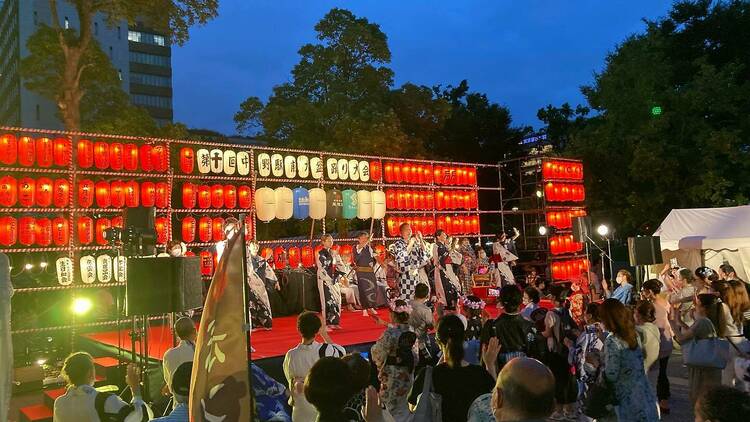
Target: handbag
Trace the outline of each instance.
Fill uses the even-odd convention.
[[[614,406],[618,404],[614,387],[612,383],[605,378],[603,371],[600,370],[596,380],[588,389],[584,394],[583,401],[583,413],[587,416],[594,419],[600,419],[612,414],[614,410]]]
[[[433,391],[432,386],[432,374],[433,368],[428,365],[425,369],[425,375],[422,393],[418,396],[416,409],[413,416],[413,421],[438,422],[442,422],[442,397]]]
[[[724,369],[729,361],[729,352],[730,344],[726,339],[717,337],[715,328],[710,320],[706,319],[711,325],[712,337],[704,339],[692,339],[682,345],[683,361],[685,365],[690,366],[707,368]]]

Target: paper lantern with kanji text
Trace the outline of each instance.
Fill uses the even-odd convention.
[[[299,247],[293,246],[295,247],[290,247],[287,254],[288,259],[288,263],[291,268],[298,268],[300,265],[300,251]]]
[[[109,145],[105,142],[95,142],[94,145],[94,164],[96,168],[101,170],[109,168]]]
[[[154,183],[150,181],[146,181],[141,184],[140,188],[141,196],[141,206],[146,207],[153,207],[155,204],[156,188]]]
[[[250,186],[243,185],[239,187],[237,195],[238,195],[238,203],[240,208],[247,209],[251,208],[252,204],[252,191]]]
[[[120,143],[111,143],[108,148],[109,152],[109,166],[112,170],[119,171],[123,169],[124,151],[124,146]]]
[[[107,245],[107,239],[105,238],[105,234],[106,230],[112,226],[111,221],[107,218],[98,218],[95,223],[95,238],[98,245]]]
[[[202,209],[206,209],[211,207],[211,190],[209,186],[205,185],[199,185],[198,188],[197,195],[198,207]]]
[[[92,218],[88,216],[83,216],[78,218],[77,225],[77,230],[78,242],[82,245],[88,245],[92,243],[94,239],[94,223]]]
[[[91,168],[94,164],[94,144],[90,140],[82,139],[78,141],[76,149],[76,159],[79,168],[86,169]]]
[[[59,216],[52,219],[52,237],[53,243],[57,246],[65,246],[69,244],[70,235],[68,219],[64,217]]]
[[[377,182],[381,180],[382,176],[382,169],[381,162],[376,160],[372,161],[370,161],[369,165],[370,179]]]
[[[280,246],[274,248],[273,253],[274,269],[284,269],[286,263],[285,258],[286,252],[284,248]]]
[[[0,206],[7,207],[11,207],[15,205],[17,201],[17,192],[18,186],[17,182],[15,178],[11,176],[3,176],[0,180]]]
[[[33,165],[36,157],[35,148],[36,144],[34,139],[27,136],[23,136],[18,139],[18,162],[21,166],[28,167]]]
[[[300,255],[301,253],[301,260],[302,266],[307,268],[315,266],[314,260],[313,249],[312,247],[308,245],[301,248]]]
[[[17,138],[12,134],[5,134],[0,137],[0,163],[7,165],[12,165],[16,162],[18,154],[18,145]]]
[[[98,181],[95,185],[95,197],[96,203],[98,208],[108,208],[111,204],[111,200],[110,183],[106,181]]]
[[[156,234],[158,239],[156,240],[158,244],[166,244],[168,240],[168,225],[169,225],[167,217],[163,216],[158,216],[160,217],[156,217],[154,221]]]
[[[154,168],[152,161],[152,155],[151,153],[152,149],[151,145],[144,144],[139,147],[139,157],[140,165],[141,169],[145,172],[151,172]]]
[[[214,217],[211,222],[212,226],[212,241],[217,242],[225,239],[224,225],[225,221],[222,217]]]
[[[195,154],[193,149],[189,147],[184,147],[180,149],[179,158],[179,166],[182,173],[186,174],[190,174],[194,171],[195,161]]]
[[[194,184],[186,182],[182,186],[182,204],[183,208],[189,209],[193,209],[196,204],[196,200],[197,188]]]
[[[237,206],[237,191],[234,185],[225,185],[223,188],[223,203],[225,208],[232,209]]]
[[[207,250],[202,250],[199,255],[200,259],[200,269],[201,275],[208,276],[213,274],[214,267],[214,263],[213,256],[211,252]]]
[[[32,245],[35,241],[35,225],[36,219],[31,216],[21,216],[18,221],[18,240],[21,245],[28,246]]]
[[[162,172],[166,172],[168,168],[169,161],[168,150],[164,145],[159,144],[153,146],[151,150],[151,161],[154,171]]]
[[[168,184],[164,182],[156,182],[155,185],[155,206],[158,208],[167,208],[169,200],[169,195],[170,193]]]
[[[43,247],[49,246],[52,242],[52,221],[48,218],[45,217],[41,218],[37,218],[35,222],[35,239],[36,245]]]
[[[15,244],[17,239],[18,224],[16,218],[11,216],[2,216],[0,219],[0,243],[4,246],[11,246]]]
[[[194,242],[196,233],[196,219],[192,216],[187,216],[182,220],[181,227],[182,241],[186,243],[190,243]]]
[[[45,168],[51,167],[54,161],[54,146],[53,141],[49,138],[45,137],[41,137],[36,139],[35,144],[36,162],[38,167]]]
[[[122,181],[116,180],[110,183],[109,191],[110,193],[110,206],[114,208],[121,208],[125,206],[125,185]]]
[[[18,185],[18,203],[23,207],[32,207],[35,202],[36,188],[36,184],[35,180],[27,177],[23,177],[25,178],[20,179]]]
[[[198,226],[198,237],[200,241],[204,243],[211,242],[212,238],[212,222],[211,218],[207,216],[204,216],[199,219]]]
[[[53,142],[53,163],[55,166],[64,167],[69,165],[70,161],[70,156],[71,152],[70,145],[70,141],[65,138],[56,138]]]
[[[128,143],[123,145],[123,168],[128,171],[137,171],[138,167],[139,150],[137,145],[132,143]]]
[[[140,188],[138,182],[134,180],[132,180],[125,183],[125,205],[131,208],[138,207],[140,198]]]
[[[223,185],[219,184],[215,184],[211,186],[211,207],[219,209],[224,207],[224,198]]]
[[[36,184],[35,201],[37,206],[42,207],[48,207],[52,204],[53,196],[53,184],[52,180],[46,177],[42,177],[36,180]]]

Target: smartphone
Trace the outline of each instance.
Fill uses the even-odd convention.
[[[677,263],[677,258],[671,258],[670,260],[670,264],[671,268],[679,268],[678,261]]]
[[[500,291],[499,289],[495,289],[489,288],[488,291],[488,296],[493,297],[499,297],[500,295]]]
[[[359,352],[360,356],[366,360],[370,361],[369,360],[369,352]]]

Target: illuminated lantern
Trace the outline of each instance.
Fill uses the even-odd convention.
[[[393,163],[387,161],[384,167],[385,179],[386,183],[393,183],[394,179],[393,172]]]
[[[123,145],[123,168],[128,171],[136,171],[138,167],[138,163],[139,151],[137,145],[130,143]]]
[[[276,209],[275,210],[275,218],[282,220],[290,219],[293,215],[293,192],[289,187],[281,186],[274,189],[274,197]]]
[[[213,257],[210,251],[206,250],[202,250],[199,255],[200,259],[200,270],[202,275],[207,276],[212,275],[214,267]]]
[[[286,252],[283,247],[279,246],[273,249],[273,264],[275,269],[283,269],[285,266],[285,258]]]
[[[146,207],[153,207],[155,204],[155,196],[156,194],[155,183],[148,181],[142,183],[140,188],[141,198],[141,206]]]
[[[139,206],[139,201],[140,197],[139,192],[139,186],[138,182],[132,180],[125,183],[125,205],[132,208]]]
[[[186,174],[190,174],[193,172],[195,163],[195,154],[193,149],[188,147],[184,147],[180,149],[179,158],[179,166],[182,173]]]
[[[442,177],[443,173],[442,166],[437,165],[433,167],[433,181],[434,183],[439,185],[443,184],[443,179]]]
[[[36,185],[35,180],[25,177],[19,180],[18,187],[18,200],[19,204],[23,207],[31,207],[35,204]]]
[[[370,180],[371,174],[370,167],[370,163],[367,161],[359,161],[357,165],[358,167],[359,179],[363,182],[367,182]]]
[[[369,169],[370,179],[377,182],[381,180],[382,176],[382,171],[381,162],[379,161],[371,161],[369,164]],[[364,178],[363,181],[365,181]]]
[[[17,221],[15,217],[9,216],[0,217],[0,243],[4,246],[11,246],[15,244],[17,240]]]
[[[16,163],[18,152],[18,144],[17,140],[15,136],[11,134],[6,134],[1,136],[0,137],[0,163],[7,165],[12,165]]]
[[[211,242],[212,238],[212,222],[211,218],[207,216],[204,216],[199,219],[198,226],[198,237],[200,241],[204,243]]]
[[[125,185],[122,181],[116,180],[111,182],[109,189],[110,197],[110,206],[114,208],[121,208],[125,206]]]
[[[209,186],[205,185],[198,185],[197,195],[198,207],[202,209],[206,209],[211,207],[211,191]]]
[[[38,207],[47,207],[52,204],[53,194],[53,183],[51,179],[44,177],[37,179],[36,184],[35,201]]]
[[[94,145],[94,163],[95,167],[101,170],[109,168],[109,145],[105,142],[96,142]]]
[[[454,191],[452,194],[452,204],[454,209],[462,209],[466,208],[465,202],[464,199],[464,192],[462,191]]]
[[[96,182],[94,189],[96,203],[98,208],[108,208],[111,204],[111,199],[110,184],[105,181]]]
[[[185,182],[182,186],[182,206],[187,209],[193,209],[196,204],[196,187],[194,184]]]
[[[154,222],[157,239],[155,240],[159,244],[166,244],[168,240],[168,218],[164,216],[160,216],[155,218]]]
[[[40,218],[35,220],[35,241],[38,246],[44,247],[49,246],[52,242],[52,221],[48,218]]]
[[[276,198],[274,190],[267,187],[263,187],[256,190],[255,195],[255,199],[256,215],[258,219],[264,222],[270,221],[275,217],[276,209]]]
[[[100,245],[106,245],[107,241],[105,237],[105,231],[111,227],[111,221],[107,218],[100,218],[96,220],[95,227],[95,235],[96,243]],[[158,235],[158,224],[157,226],[157,237]]]
[[[407,163],[404,163],[400,165],[400,170],[401,178],[400,182],[409,183],[411,183],[411,165]]]
[[[191,216],[186,216],[182,221],[181,231],[182,235],[182,241],[186,243],[190,243],[194,242],[195,238],[196,230],[196,222],[195,218]]]
[[[425,204],[425,208],[428,210],[432,210],[435,206],[435,193],[431,191],[427,191],[429,192],[426,192],[425,200],[426,200]]]
[[[396,207],[396,194],[395,190],[389,189],[385,191],[386,199],[386,204],[389,209],[395,209]]]
[[[467,171],[467,184],[472,185],[472,186],[477,184],[477,172],[476,168],[468,168]]]
[[[67,219],[63,217],[55,217],[52,221],[52,233],[53,243],[57,246],[64,246],[68,245],[70,232],[69,231],[69,224]]]
[[[84,169],[88,169],[92,167],[94,163],[93,150],[93,144],[90,140],[80,139],[77,144],[77,151],[76,155],[77,159],[78,167]]]
[[[297,176],[297,158],[294,156],[284,156],[284,173],[286,177],[292,179]]]
[[[251,187],[243,185],[239,187],[237,194],[238,198],[238,204],[240,208],[247,209],[251,208],[252,202],[252,194]]]
[[[435,208],[438,210],[442,210],[446,209],[446,202],[445,193],[442,191],[437,191],[435,194]]]
[[[22,166],[28,167],[33,165],[36,157],[35,150],[35,142],[33,138],[25,136],[18,138],[18,163]]]
[[[108,147],[108,155],[109,167],[113,170],[119,171],[123,169],[124,149],[123,145],[120,143],[111,143]]]
[[[157,182],[155,185],[155,206],[158,208],[167,208],[169,200],[169,196],[170,192],[168,184],[164,182]]]
[[[268,247],[267,247],[260,249],[260,257],[261,257],[265,259],[273,258],[273,256],[274,254],[272,249]]]
[[[568,201],[573,199],[570,186],[568,185],[561,185],[560,188],[561,198],[562,200],[566,200]]]
[[[224,219],[220,217],[216,217],[211,220],[212,230],[212,241],[217,242],[225,239],[224,226]]]
[[[403,183],[404,181],[404,174],[403,170],[405,165],[403,165],[400,163],[393,163],[393,174],[394,182],[397,183]]]
[[[139,147],[140,166],[143,171],[148,172],[152,171],[154,167],[152,161],[152,153],[151,155],[152,146],[145,144]]]
[[[331,251],[336,253],[340,255],[340,251],[341,247],[338,245],[334,244],[331,248]]]
[[[380,262],[382,263],[385,257],[385,246],[381,244],[374,245],[374,249],[376,254],[376,259]]]
[[[10,176],[5,176],[0,179],[0,206],[7,207],[11,207],[15,205],[17,201],[17,188],[18,188],[16,179]]]
[[[549,179],[553,177],[552,174],[552,163],[548,161],[546,161],[543,166],[542,171],[542,175],[544,179]]]
[[[111,225],[112,227],[116,227],[122,229],[124,226],[124,219],[122,215],[119,215],[111,218]]]
[[[225,185],[223,188],[223,197],[224,207],[231,209],[235,208],[237,204],[237,191],[234,185]]]
[[[247,176],[250,171],[250,154],[245,151],[241,151],[236,154],[236,163],[237,173],[241,176]]]
[[[350,264],[352,263],[352,245],[348,244],[341,246],[340,251],[341,256],[345,263]]]
[[[324,190],[320,188],[313,188],[308,191],[309,201],[309,217],[312,219],[322,219],[326,217],[327,211],[327,196]]]
[[[368,219],[372,217],[372,212],[373,208],[372,203],[372,192],[365,190],[358,190],[357,193],[357,218],[362,219]]]
[[[312,247],[308,245],[301,248],[301,260],[302,266],[307,268],[315,266],[314,260],[313,249]]]
[[[296,165],[298,176],[301,178],[305,178],[309,177],[310,173],[310,162],[308,157],[304,155],[301,155],[296,157]]]
[[[549,182],[549,183],[545,184],[544,191],[545,196],[548,201],[555,201],[554,194],[554,187],[553,183]]]
[[[160,172],[166,172],[168,169],[168,160],[169,162],[168,152],[167,148],[163,145],[154,145],[151,150],[151,163],[154,170]]]
[[[463,234],[464,232],[464,223],[463,225],[464,218],[461,216],[456,216],[454,217],[453,218],[452,225],[452,229],[454,234]]]
[[[455,184],[458,185],[462,185],[466,184],[466,180],[465,176],[466,172],[465,168],[459,167],[457,168],[456,169],[456,175]]]
[[[224,196],[223,185],[219,184],[211,185],[211,206],[216,209],[223,208],[224,204]]]
[[[446,220],[446,216],[441,215],[436,218],[436,230],[440,230],[441,229],[447,232],[449,227],[447,225]]]
[[[387,228],[388,234],[390,237],[394,237],[398,236],[398,217],[390,217],[387,221]]]
[[[298,268],[300,265],[300,250],[297,246],[289,248],[288,254],[287,252],[288,263],[291,268]]]
[[[25,246],[29,246],[33,244],[35,240],[35,218],[30,216],[22,216],[18,221],[18,239],[19,243]]]
[[[36,158],[37,166],[44,168],[48,168],[52,166],[53,162],[54,150],[53,141],[47,137],[36,138],[35,145]]]
[[[78,239],[79,243],[83,245],[87,245],[93,242],[94,238],[94,223],[91,217],[85,216],[79,218],[77,224],[77,229]]]
[[[403,197],[404,199],[404,208],[407,210],[413,210],[414,208],[414,204],[412,191],[406,190]]]

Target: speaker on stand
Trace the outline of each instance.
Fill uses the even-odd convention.
[[[638,237],[628,237],[628,247],[629,261],[630,265],[636,267],[636,289],[639,289],[642,282],[642,270],[647,265],[654,265],[663,263],[659,236],[642,236]]]

